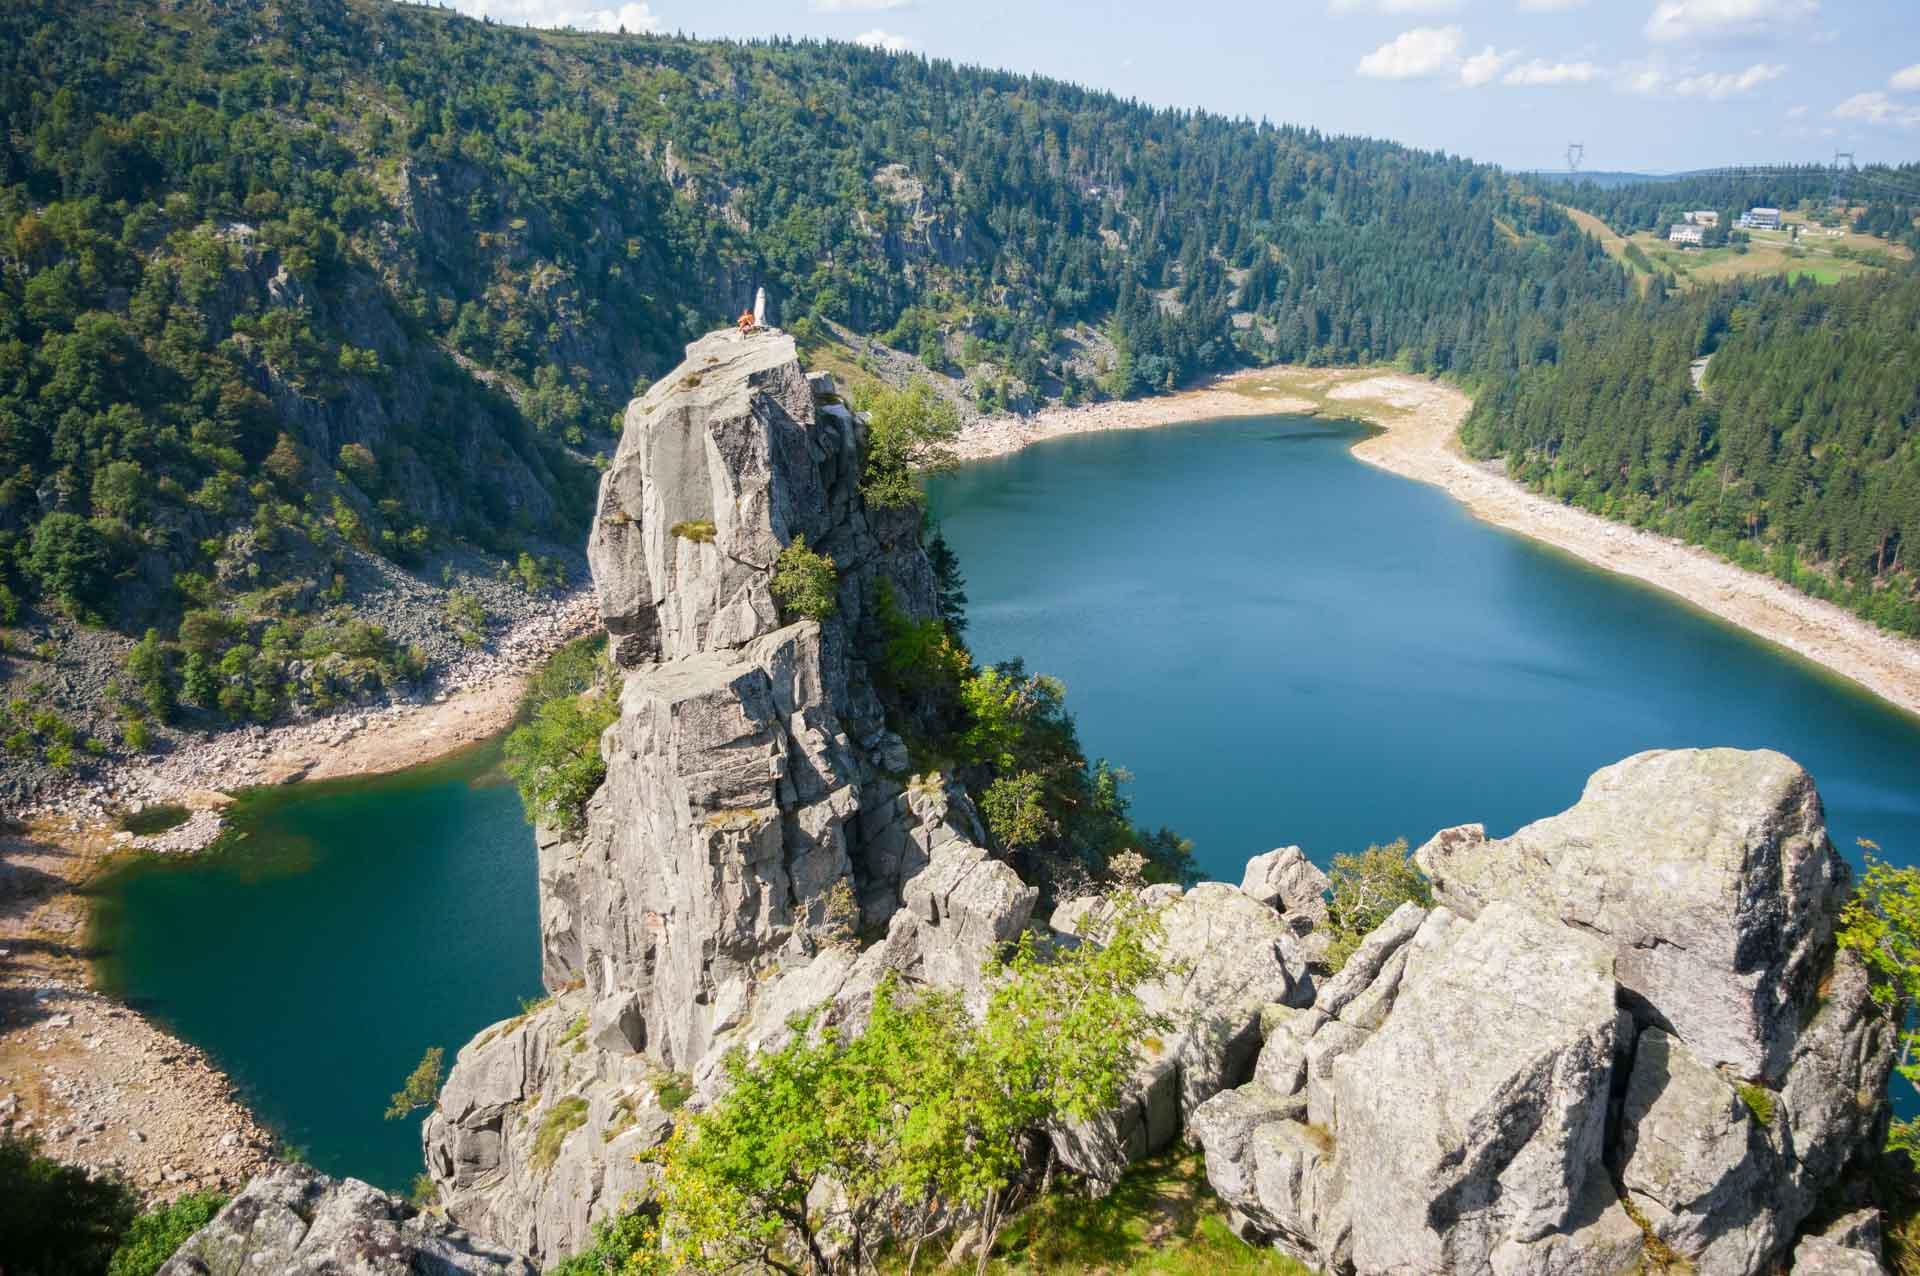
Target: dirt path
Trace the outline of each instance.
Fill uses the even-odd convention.
[[[1844,610],[1671,538],[1632,528],[1529,492],[1497,467],[1476,462],[1459,451],[1455,436],[1472,403],[1462,391],[1426,377],[1367,369],[1274,368],[1236,374],[1196,391],[1140,403],[1111,403],[1038,415],[1027,422],[986,420],[963,429],[960,452],[966,458],[1004,454],[1044,437],[1273,412],[1323,413],[1358,419],[1380,427],[1380,432],[1356,444],[1352,452],[1366,463],[1442,488],[1481,520],[1550,544],[1597,566],[1655,585],[1718,617],[1838,673],[1909,713],[1920,714],[1920,643],[1886,633]]]

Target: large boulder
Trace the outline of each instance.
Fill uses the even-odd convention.
[[[1893,1036],[1859,963],[1832,940],[1846,872],[1826,839],[1817,796],[1798,768],[1777,754],[1711,750],[1642,755],[1595,775],[1578,807],[1495,842],[1474,826],[1443,832],[1419,852],[1440,904],[1430,914],[1407,904],[1371,934],[1307,1009],[1271,1013],[1252,1081],[1205,1103],[1192,1119],[1214,1186],[1249,1233],[1334,1272],[1597,1273],[1630,1270],[1646,1256],[1675,1255],[1702,1276],[1748,1276],[1777,1269],[1804,1222],[1861,1151],[1879,1145]]]
[[[306,1167],[281,1165],[255,1178],[205,1226],[188,1238],[159,1270],[161,1276],[324,1276],[350,1272],[360,1276],[538,1276],[538,1269],[526,1257],[486,1241],[357,1180],[334,1180]]]
[[[1641,1251],[1642,1235],[1611,1197],[1600,1153],[1622,1023],[1605,947],[1534,910],[1502,903],[1471,923],[1442,908],[1429,914],[1407,905],[1355,955],[1355,978],[1326,985],[1322,1006],[1280,1018],[1262,1053],[1252,1085],[1211,1099],[1194,1117],[1194,1133],[1206,1150],[1209,1178],[1250,1230],[1314,1262],[1345,1272],[1567,1271],[1559,1255],[1571,1245],[1632,1260]]]
[[[1470,917],[1495,898],[1521,899],[1609,940],[1617,953],[1621,987],[1643,1004],[1641,1015],[1670,1027],[1698,1058],[1752,1080],[1776,1081],[1793,1053],[1797,1008],[1805,1004],[1831,953],[1834,918],[1846,886],[1846,869],[1829,844],[1818,794],[1805,770],[1776,752],[1711,749],[1645,752],[1593,774],[1574,808],[1522,828],[1508,839],[1488,840],[1477,825],[1440,833],[1416,854],[1441,903]]]
[[[1257,856],[1249,861],[1244,871],[1241,889],[1245,894],[1275,909],[1288,919],[1295,929],[1303,933],[1326,925],[1328,918],[1326,894],[1330,887],[1329,877],[1310,861],[1299,846],[1286,846]]]

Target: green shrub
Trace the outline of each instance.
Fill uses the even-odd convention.
[[[15,1138],[0,1138],[0,1271],[36,1276],[94,1276],[107,1269],[122,1239],[138,1214],[137,1200],[129,1188],[115,1179],[90,1177],[85,1170],[40,1156],[34,1144]]]
[[[995,843],[1004,850],[1027,850],[1035,847],[1059,830],[1046,808],[1044,778],[1036,772],[1023,771],[1013,775],[996,778],[987,787],[979,801],[980,814]]]
[[[529,1162],[537,1169],[548,1169],[554,1163],[566,1138],[587,1121],[589,1104],[585,1098],[576,1096],[563,1099],[547,1111],[542,1121],[529,1156]]]
[[[583,823],[585,806],[605,777],[605,764],[599,750],[600,735],[618,718],[618,700],[610,691],[597,691],[553,700],[536,708],[532,719],[509,734],[505,747],[507,773],[517,782],[528,818],[565,830],[577,829]]]
[[[481,645],[489,618],[482,601],[470,591],[456,588],[447,595],[444,605],[445,616],[463,644],[470,647]]]
[[[603,634],[575,640],[553,654],[529,681],[521,703],[521,717],[528,717],[543,704],[563,698],[576,698],[601,681],[608,668],[606,657],[607,641]]]
[[[1746,1082],[1736,1082],[1735,1087],[1742,1101],[1759,1124],[1763,1126],[1770,1126],[1775,1118],[1776,1102],[1773,1092],[1758,1084]]]
[[[697,543],[711,542],[717,534],[715,524],[710,520],[685,520],[672,525],[669,530],[671,536]]]
[[[663,1111],[674,1112],[682,1108],[693,1093],[693,1085],[690,1077],[678,1072],[666,1072],[653,1077],[656,1098]]]
[[[782,550],[775,563],[775,572],[770,588],[774,598],[788,616],[822,621],[833,615],[837,609],[838,573],[832,559],[809,548],[804,534],[796,534],[789,545]]]
[[[169,1204],[149,1210],[134,1220],[107,1268],[107,1276],[152,1276],[190,1236],[208,1223],[227,1202],[226,1196],[213,1192],[194,1192],[182,1196]]]
[[[902,390],[868,385],[855,401],[868,417],[868,433],[860,486],[868,504],[879,508],[919,506],[925,499],[916,474],[950,468],[953,462],[948,445],[960,429],[957,410],[926,381],[918,379]]]
[[[1326,960],[1331,969],[1339,970],[1364,938],[1407,901],[1429,908],[1433,901],[1429,883],[1411,859],[1404,837],[1385,846],[1371,845],[1363,852],[1335,856],[1330,876],[1329,924],[1331,941]]]
[[[512,565],[502,562],[500,575],[505,579],[517,582],[528,591],[536,593],[548,592],[564,583],[565,573],[559,562],[550,558],[538,558],[527,552],[521,551]]]
[[[643,1263],[658,1251],[657,1211],[649,1208],[636,1208],[615,1215],[596,1224],[588,1245],[554,1266],[546,1268],[546,1276],[618,1276],[622,1273],[652,1271],[652,1266],[643,1267],[634,1262],[637,1255]]]

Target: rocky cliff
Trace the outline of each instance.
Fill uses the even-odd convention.
[[[1214,1184],[1248,1231],[1333,1272],[1616,1273],[1671,1256],[1704,1276],[1774,1271],[1856,1153],[1879,1145],[1893,1038],[1860,966],[1832,940],[1847,870],[1829,845],[1815,788],[1803,770],[1776,753],[1711,750],[1646,753],[1595,774],[1576,807],[1494,842],[1476,825],[1441,832],[1417,853],[1437,893],[1431,912],[1408,903],[1374,933],[1306,1010],[1274,1014],[1251,1081],[1204,1104],[1191,1122]]]
[[[907,617],[935,615],[934,580],[911,517],[868,512],[859,494],[860,424],[824,377],[806,377],[785,334],[720,332],[689,346],[686,362],[628,409],[622,443],[601,487],[589,558],[622,681],[620,717],[601,742],[608,773],[578,836],[539,832],[542,947],[551,1005],[489,1029],[462,1051],[424,1135],[428,1165],[455,1219],[543,1257],[567,1251],[640,1180],[632,1155],[659,1139],[684,1091],[708,1089],[725,1049],[781,1037],[792,1012],[832,1002],[831,1019],[857,1016],[885,970],[957,985],[977,984],[982,959],[1026,925],[1037,894],[986,851],[965,792],[932,777],[910,782],[905,745],[891,732],[860,653],[883,588]],[[823,621],[784,622],[769,587],[777,554],[798,535],[836,560],[839,611]]]
[[[1126,1101],[1103,1121],[1048,1132],[1065,1163],[1099,1183],[1184,1132],[1206,1149],[1209,1176],[1246,1231],[1335,1272],[1613,1272],[1672,1252],[1707,1274],[1766,1272],[1800,1242],[1810,1264],[1855,1261],[1845,1237],[1800,1235],[1857,1152],[1881,1136],[1891,1037],[1860,970],[1832,941],[1847,874],[1828,842],[1812,781],[1779,754],[1716,751],[1645,754],[1595,775],[1579,806],[1497,842],[1473,825],[1440,833],[1420,851],[1437,906],[1402,908],[1326,979],[1326,879],[1292,846],[1253,859],[1242,886],[1156,887],[1169,973],[1142,993],[1170,1027],[1143,1045]],[[650,1173],[634,1159],[668,1133],[675,1107],[714,1095],[726,1051],[781,1043],[800,1010],[857,1028],[883,975],[954,987],[980,1004],[982,961],[1033,922],[1038,893],[988,851],[966,792],[941,775],[913,776],[866,666],[882,597],[910,617],[935,615],[935,585],[912,518],[867,509],[858,490],[863,424],[824,377],[805,376],[784,334],[724,332],[692,344],[684,364],[628,409],[620,448],[601,485],[589,557],[621,681],[619,718],[600,741],[607,774],[578,831],[539,830],[541,941],[549,1003],[487,1029],[463,1049],[423,1133],[427,1165],[453,1222],[547,1261],[574,1250]],[[770,587],[776,558],[797,536],[832,555],[839,572],[837,612],[820,621],[785,618]],[[1047,934],[1073,944],[1097,899],[1061,904]]]

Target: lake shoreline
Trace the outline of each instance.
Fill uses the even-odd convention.
[[[418,766],[498,734],[511,723],[529,678],[560,648],[591,631],[599,622],[593,589],[584,586],[552,600],[551,604],[440,673],[431,696],[339,711],[302,721],[230,729],[161,753],[103,767],[97,775],[73,781],[23,812],[39,826],[76,834],[111,824],[117,812],[165,804],[182,805],[194,814],[185,825],[153,836],[113,835],[125,848],[175,854],[203,849],[219,836],[220,814],[236,789],[383,774]]]
[[[158,757],[116,766],[43,801],[15,829],[0,828],[0,923],[0,1131],[36,1135],[49,1156],[125,1178],[147,1199],[169,1199],[189,1190],[236,1190],[276,1155],[277,1139],[256,1119],[231,1079],[209,1055],[95,986],[91,944],[95,884],[129,854],[186,855],[202,850],[219,836],[232,789],[381,775],[432,762],[497,735],[512,723],[529,679],[555,651],[598,625],[597,605],[591,588],[571,592],[442,674],[434,697],[342,712],[305,722],[231,730]],[[194,812],[186,824],[140,839],[117,828],[113,808],[176,802]]]
[[[985,418],[963,426],[953,451],[962,462],[1007,455],[1048,438],[1260,415],[1315,415],[1357,420],[1376,429],[1351,447],[1352,455],[1371,466],[1440,488],[1480,520],[1561,550],[1593,566],[1650,584],[1734,626],[1836,673],[1907,713],[1920,717],[1920,644],[1888,633],[1850,612],[1683,542],[1622,524],[1531,492],[1493,464],[1477,462],[1460,451],[1456,435],[1473,402],[1462,390],[1432,378],[1376,368],[1321,369],[1284,366],[1230,373],[1193,389],[1160,398],[1053,409],[1027,417]]]

